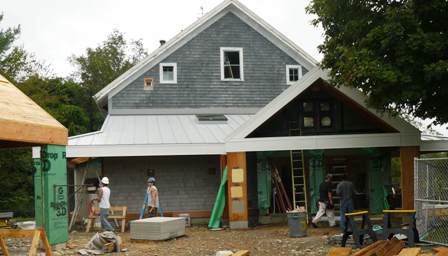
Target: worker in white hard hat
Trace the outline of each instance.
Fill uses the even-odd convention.
[[[101,185],[99,189],[98,190],[98,197],[100,212],[100,217],[101,225],[102,229],[108,231],[112,231],[114,230],[110,223],[109,223],[107,219],[109,214],[109,209],[111,206],[109,201],[111,192],[108,186],[109,185],[109,181],[108,177],[103,177],[101,180]]]

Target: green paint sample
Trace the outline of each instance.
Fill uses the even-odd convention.
[[[68,215],[67,182],[67,178],[66,155],[65,146],[57,145],[46,145],[41,148],[41,158],[34,159],[35,174],[34,178],[35,184],[35,212],[36,226],[45,228],[50,244],[65,243],[68,239]]]

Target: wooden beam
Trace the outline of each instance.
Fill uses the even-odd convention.
[[[234,153],[232,152],[227,154],[228,178],[228,200],[229,218],[229,222],[231,227],[240,228],[247,228],[248,220],[247,179],[246,152],[240,152]]]
[[[248,256],[250,255],[250,251],[246,250],[240,250],[230,256]]]
[[[37,250],[39,246],[39,242],[41,235],[41,234],[40,230],[35,230],[34,233],[31,244],[28,256],[36,256],[37,254]]]
[[[401,251],[398,255],[399,256],[415,256],[419,255],[420,251],[421,253],[421,248],[415,247],[411,248],[406,248]]]
[[[0,239],[0,248],[3,254],[3,255],[8,256],[10,255],[5,242],[3,238],[1,236]]]
[[[402,204],[402,209],[414,209],[414,158],[419,156],[419,147],[401,147],[400,150],[401,175]]]
[[[352,248],[344,247],[332,247],[327,254],[327,256],[349,256],[351,254],[352,250]]]
[[[20,142],[24,142],[38,145],[41,144],[48,144],[67,145],[68,139],[68,130],[64,127],[57,127],[34,123],[22,122],[15,121],[6,119],[0,119],[0,127],[2,127],[2,131],[0,134],[0,140],[7,141]]]

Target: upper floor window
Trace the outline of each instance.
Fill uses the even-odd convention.
[[[243,64],[243,48],[239,48],[221,47],[220,49],[221,71],[221,80],[240,81],[244,81]]]
[[[286,78],[287,84],[291,84],[299,80],[302,76],[302,67],[299,65],[286,65]]]
[[[160,63],[160,83],[177,83],[177,64],[175,63]]]
[[[153,90],[154,87],[153,82],[153,78],[151,77],[144,77],[144,90]]]

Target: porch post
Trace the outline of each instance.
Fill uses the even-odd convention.
[[[248,228],[247,184],[246,152],[240,152],[236,153],[227,153],[228,179],[228,201],[229,223],[231,229],[241,229]]]
[[[410,146],[408,147],[400,147],[400,155],[401,177],[402,201],[402,209],[414,209],[414,158],[419,156],[419,146]]]

